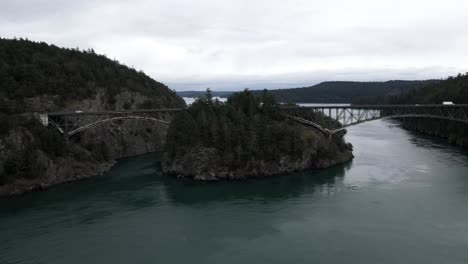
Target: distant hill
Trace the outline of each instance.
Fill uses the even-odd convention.
[[[392,94],[398,94],[409,90],[427,86],[435,81],[398,81],[376,82],[359,82],[337,81],[325,82],[309,87],[275,90],[271,91],[278,100],[283,102],[306,103],[352,103],[366,98]]]
[[[421,88],[439,82],[435,80],[415,81],[408,81],[394,80],[396,81],[378,82],[361,82],[341,81],[325,82],[309,87],[270,90],[277,100],[282,102],[305,103],[348,103],[365,102],[381,96],[401,94],[411,90]],[[196,97],[203,96],[204,91],[188,91],[186,92],[178,92],[177,95],[185,97]],[[213,96],[226,97],[235,92],[221,92],[213,91]],[[261,94],[262,90],[254,90],[253,93],[257,95]]]

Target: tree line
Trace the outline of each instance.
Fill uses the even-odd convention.
[[[288,156],[296,158],[300,158],[303,152],[311,143],[314,139],[303,135],[296,125],[286,120],[280,111],[278,103],[272,94],[265,91],[259,98],[251,92],[246,90],[229,97],[225,104],[213,99],[210,91],[203,97],[197,99],[189,108],[176,116],[169,129],[164,153],[171,159],[179,157],[192,150],[199,147],[216,149],[220,156],[223,164],[217,164],[234,169],[242,167],[250,160],[278,161],[281,157]]]
[[[0,113],[24,112],[24,98],[46,95],[56,95],[56,105],[62,106],[67,99],[80,100],[92,97],[96,94],[97,89],[101,88],[105,91],[109,109],[115,102],[115,95],[126,89],[151,97],[159,98],[163,101],[170,102],[169,98],[174,98],[175,92],[170,90],[165,85],[150,78],[144,72],[136,70],[120,63],[116,60],[112,60],[103,55],[98,54],[92,49],[85,50],[62,48],[42,42],[35,42],[24,39],[0,39]],[[150,102],[145,107],[151,107]]]

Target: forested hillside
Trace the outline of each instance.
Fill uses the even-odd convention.
[[[124,91],[136,92],[149,98],[156,98],[153,100],[149,100],[139,107],[150,107],[157,102],[170,106],[178,103],[174,92],[170,90],[163,84],[152,79],[142,72],[126,66],[103,55],[96,54],[93,50],[65,49],[42,42],[34,42],[27,40],[0,39],[0,112],[18,112],[29,111],[26,98],[31,98],[46,95],[54,95],[54,105],[59,107],[64,106],[66,100],[81,100],[94,97],[100,90],[104,91],[104,95],[107,99],[105,107],[109,109],[115,109],[115,96]]]
[[[451,101],[457,104],[468,104],[468,73],[466,74],[460,74],[455,77],[451,77],[436,84],[431,85],[427,87],[412,91],[402,95],[396,96],[388,96],[380,100],[380,102],[395,104],[440,104],[444,101]],[[440,120],[416,118],[407,118],[402,120],[403,126],[408,129],[431,135],[445,138],[451,143],[464,146],[468,146],[468,124],[445,120]]]
[[[429,86],[409,91],[406,93],[398,95],[389,95],[384,98],[383,102],[394,104],[440,104],[444,101],[451,101],[457,104],[468,104],[468,73],[464,74],[460,74],[454,77],[450,77],[440,82],[429,85]]]
[[[25,40],[0,39],[0,196],[18,193],[37,188],[42,188],[59,183],[100,174],[110,167],[114,159],[162,149],[164,143],[167,127],[153,122],[141,122],[129,120],[111,123],[84,131],[70,138],[69,144],[65,144],[63,136],[55,128],[43,126],[36,118],[29,115],[16,115],[22,113],[61,111],[78,111],[122,110],[131,109],[185,107],[185,102],[165,85],[152,79],[142,72],[128,67],[91,50],[67,49],[52,45]]]

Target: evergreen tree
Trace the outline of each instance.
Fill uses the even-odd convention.
[[[245,90],[229,97],[225,104],[211,100],[208,91],[206,96],[197,99],[187,110],[177,115],[171,124],[168,132],[165,152],[172,160],[192,150],[199,148],[210,148],[216,150],[219,155],[222,165],[228,166],[233,169],[251,165],[253,160],[264,160],[270,162],[279,161],[282,157],[287,156],[293,159],[299,159],[310,142],[302,138],[296,123],[289,121],[282,117],[278,104],[273,96],[266,92],[259,99],[251,91]]]

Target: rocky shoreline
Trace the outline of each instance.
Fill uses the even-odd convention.
[[[107,173],[116,162],[114,161],[99,163],[85,162],[87,163],[81,163],[68,159],[64,158],[57,162],[59,163],[53,165],[46,170],[48,170],[47,175],[52,175],[51,177],[47,177],[31,180],[22,179],[9,184],[0,185],[0,197],[5,197],[23,194],[28,192],[44,190],[55,185],[91,178]],[[63,176],[67,175],[67,177]]]
[[[171,161],[167,156],[163,155],[162,162],[163,173],[169,175],[179,178],[186,178],[203,181],[232,180],[240,180],[250,178],[263,178],[312,169],[325,169],[340,164],[346,163],[354,158],[352,151],[352,145],[341,140],[344,134],[328,139],[322,134],[318,145],[312,146],[304,153],[300,159],[292,159],[287,156],[280,158],[278,162],[268,162],[260,160],[251,160],[247,162],[243,168],[234,170],[225,165],[217,165],[222,163],[220,156],[216,149],[212,148],[199,148],[193,149]]]
[[[45,127],[24,120],[0,135],[0,193],[0,197],[9,196],[37,190],[41,190],[57,184],[89,178],[106,173],[115,163],[116,159],[144,154],[150,152],[161,151],[164,145],[167,129],[166,125],[150,122],[136,122],[132,120],[125,120],[118,123],[110,123],[105,126],[100,126],[84,131],[78,135],[71,138],[69,144],[65,145],[61,136],[54,128]],[[106,103],[100,91],[95,98],[75,102],[67,102],[64,111],[71,111],[76,108],[85,111],[96,111],[106,109]],[[116,95],[116,105],[127,103],[133,108],[149,98],[141,98],[140,94],[136,93],[130,95],[126,92]],[[35,103],[30,105],[32,111],[44,104],[53,106],[53,100],[45,96],[40,98],[31,98],[27,100]],[[12,174],[12,170],[17,173],[28,174],[28,176],[20,177]],[[8,167],[14,164],[15,168],[8,171]],[[159,107],[171,107],[163,104]],[[2,177],[8,179],[2,182]],[[183,107],[183,101],[179,102]]]
[[[263,178],[310,169],[323,169],[347,162],[354,158],[351,144],[344,143],[342,139],[344,134],[329,138],[317,133],[311,132],[321,137],[317,145],[311,147],[303,153],[302,158],[294,160],[287,156],[282,157],[278,162],[248,161],[243,169],[232,170],[226,166],[216,166],[221,160],[215,149],[201,148],[193,150],[177,160],[169,164],[167,159],[163,155],[162,162],[163,173],[181,178],[189,178],[202,181],[231,180],[240,180],[250,178]],[[42,177],[31,180],[21,179],[11,183],[0,185],[0,197],[5,197],[23,194],[28,192],[44,190],[57,184],[73,182],[98,176],[107,173],[116,162],[116,158],[109,161],[79,161],[71,153],[69,156],[54,158],[47,157],[42,151],[38,151],[36,155],[39,161],[47,167]],[[125,155],[128,157],[136,155]],[[75,150],[80,146],[75,146]],[[20,142],[25,140],[16,140]],[[143,154],[148,152],[138,153]]]
[[[116,159],[162,150],[165,142],[167,127],[164,123],[151,120],[115,120],[98,124],[65,139],[62,132],[50,124],[46,128],[32,113],[122,111],[127,110],[181,108],[186,106],[185,101],[166,85],[151,78],[142,71],[139,71],[90,50],[68,49],[49,44],[22,39],[0,39],[0,54],[4,54],[0,69],[0,196],[17,194],[46,188],[55,184],[88,178],[105,173],[114,163]],[[79,127],[74,118],[56,117],[55,121],[70,126]],[[94,123],[93,118],[82,116],[80,120],[88,124]],[[168,115],[162,119],[170,119]]]
[[[245,169],[230,170],[228,167],[218,167],[208,168],[210,167],[197,165],[192,167],[191,170],[185,171],[183,166],[175,165],[165,168],[163,172],[168,175],[174,176],[178,178],[190,178],[194,180],[207,181],[230,180],[242,180],[250,178],[263,178],[312,169],[325,169],[336,165],[345,163],[355,158],[351,152],[347,152],[341,154],[334,159],[330,160],[322,159],[314,161],[309,159],[305,159],[300,161],[290,161],[286,158],[282,159],[279,163],[271,163],[260,161],[250,162]],[[208,155],[203,158],[208,159],[215,158],[215,156]],[[199,150],[202,152],[212,152],[209,150]]]

